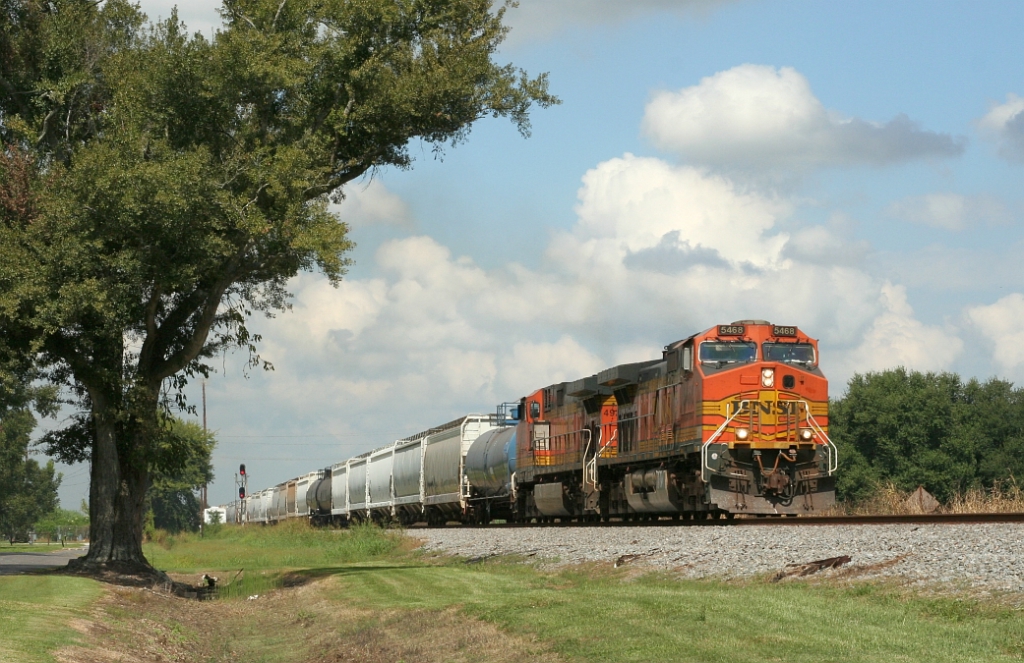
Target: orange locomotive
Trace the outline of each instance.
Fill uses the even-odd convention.
[[[756,319],[717,326],[665,347],[662,359],[617,366],[586,378],[541,389],[521,400],[517,425],[514,491],[507,516],[517,519],[596,518],[646,519],[661,516],[706,518],[739,514],[792,515],[819,513],[834,504],[836,451],[827,434],[828,383],[818,366],[817,342],[793,326],[780,326]]]

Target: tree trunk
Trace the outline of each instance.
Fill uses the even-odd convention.
[[[94,390],[90,393],[95,434],[90,471],[90,499],[89,503],[90,519],[90,548],[82,563],[91,565],[111,559],[114,547],[115,498],[120,482],[120,467],[117,449],[117,432],[110,400],[98,390]]]
[[[148,468],[144,452],[150,442],[146,438],[147,426],[143,425],[133,416],[125,416],[108,396],[93,390],[90,394],[92,404],[95,435],[90,474],[90,545],[88,553],[75,565],[78,569],[88,571],[116,570],[120,572],[149,575],[156,572],[145,558],[141,548],[145,497],[148,486]],[[142,406],[142,411],[156,412],[156,398],[153,402]]]

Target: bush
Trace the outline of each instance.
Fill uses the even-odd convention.
[[[901,368],[855,376],[849,381],[847,393],[830,404],[829,431],[841,454],[837,491],[840,499],[854,504],[870,498],[888,483],[899,491],[913,491],[920,485],[945,504],[971,490],[988,490],[1015,475],[1024,476],[1024,390],[1014,388],[1012,384],[995,378],[983,383],[973,379],[966,382],[953,373],[922,373]]]

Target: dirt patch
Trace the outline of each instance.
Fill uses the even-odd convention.
[[[368,663],[432,663],[436,661],[495,663],[534,661],[556,663],[560,658],[534,639],[505,633],[490,624],[466,616],[453,609],[440,612],[402,611],[377,612],[354,608],[326,599],[335,580],[327,578],[289,588],[273,591],[254,600],[219,600],[200,602],[145,588],[115,587],[97,605],[91,619],[77,620],[74,628],[84,635],[85,644],[56,651],[56,658],[63,663],[237,662],[244,661],[334,663],[357,661]]]
[[[356,661],[363,663],[393,663],[398,660],[407,663],[433,663],[437,661],[456,663],[486,662],[491,663],[518,663],[524,661],[554,662],[561,660],[536,641],[506,634],[490,624],[461,615],[455,609],[437,613],[419,611],[394,613],[376,618],[353,633],[331,635],[322,641],[323,653],[310,659],[316,663],[336,663]]]

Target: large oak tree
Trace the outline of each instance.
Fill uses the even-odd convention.
[[[141,549],[144,503],[152,466],[157,462],[161,403],[178,396],[189,378],[210,371],[205,362],[217,352],[240,346],[259,362],[244,322],[251,313],[287,308],[286,282],[301,270],[319,269],[335,283],[344,275],[351,246],[345,224],[329,211],[329,196],[339,196],[345,184],[383,166],[409,167],[409,141],[420,140],[439,149],[465,139],[473,122],[485,116],[508,117],[526,134],[530,107],[554,104],[544,76],[532,78],[512,66],[495,64],[495,51],[505,34],[502,8],[493,10],[491,0],[227,0],[222,8],[223,27],[211,37],[188,33],[175,17],[156,26],[123,0],[0,0],[0,351],[30,358],[82,406],[78,422],[50,436],[51,449],[65,459],[91,461],[90,513],[91,545],[84,567],[149,571]]]

